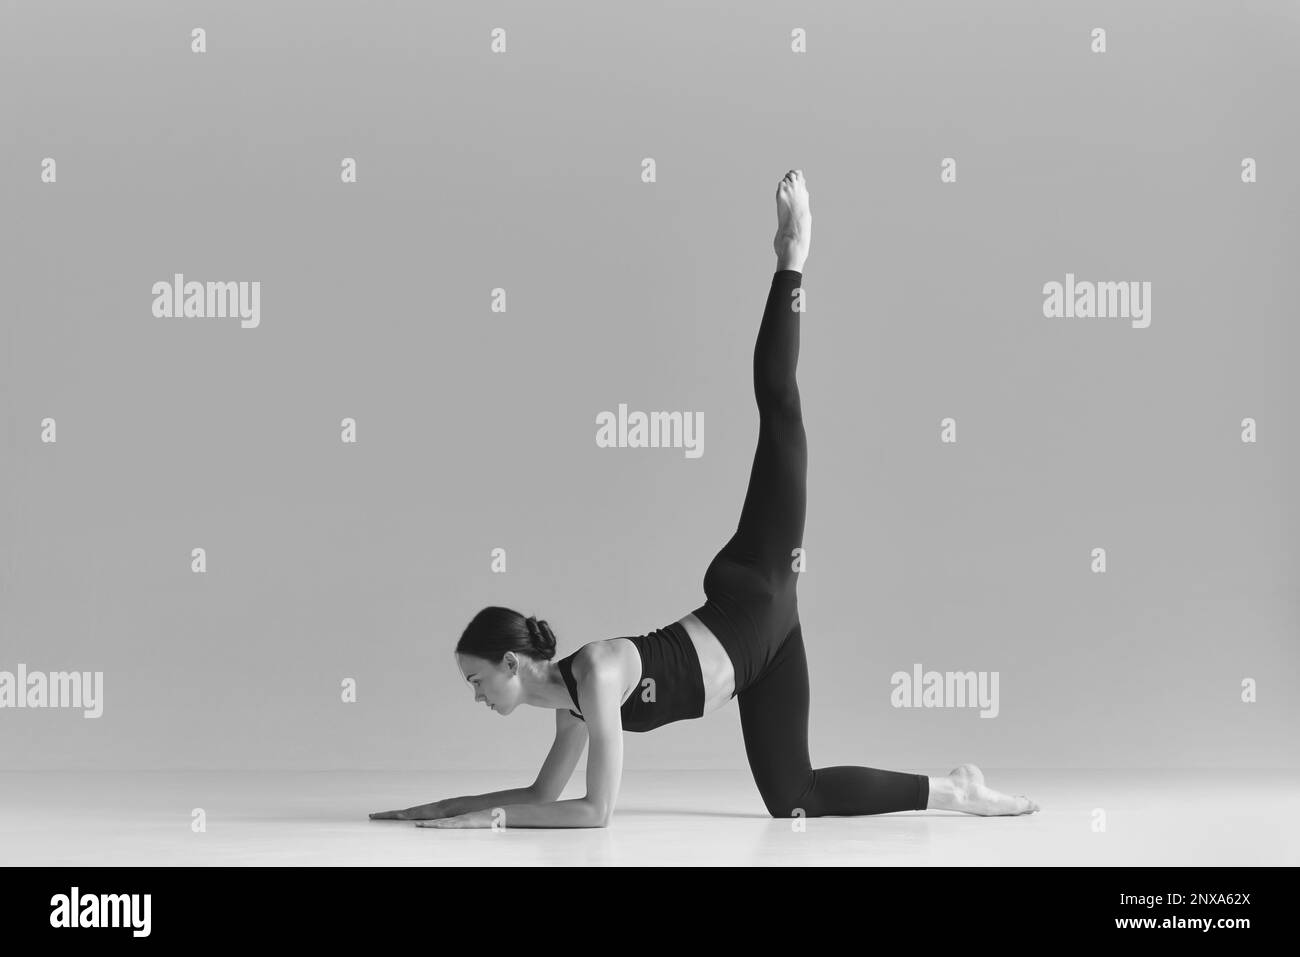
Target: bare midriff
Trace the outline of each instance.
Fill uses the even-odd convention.
[[[715,710],[729,703],[735,687],[735,675],[733,663],[722,645],[712,631],[691,612],[678,621],[688,634],[699,658],[704,695],[703,715]],[[621,659],[625,674],[635,678],[623,692],[620,707],[638,689],[642,674],[641,658],[635,643],[627,638],[613,638],[597,643],[611,650]]]
[[[699,657],[704,690],[704,714],[708,713],[728,703],[735,688],[735,673],[733,663],[721,643],[709,628],[692,613],[678,620],[690,637]]]

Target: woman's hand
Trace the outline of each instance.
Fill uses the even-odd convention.
[[[446,810],[442,801],[404,809],[378,812],[369,815],[371,820],[393,820],[416,821],[442,818],[446,816]]]
[[[371,813],[368,817],[372,820],[413,820],[410,816],[410,809],[405,809],[401,810],[394,810]]]
[[[449,828],[492,828],[495,820],[501,820],[501,827],[505,826],[504,815],[497,816],[489,809],[473,811],[450,817],[430,820],[416,820],[416,827]]]

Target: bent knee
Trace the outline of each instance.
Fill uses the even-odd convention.
[[[801,789],[798,793],[785,789],[767,789],[760,792],[768,812],[773,819],[803,818],[820,816],[819,811],[811,806],[811,802],[806,800],[807,792]]]
[[[779,806],[768,805],[769,814],[774,819],[797,819],[822,816],[821,815],[799,804],[790,804]]]

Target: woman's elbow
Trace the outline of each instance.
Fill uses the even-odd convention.
[[[613,818],[613,808],[601,803],[601,802],[590,801],[593,827],[605,828],[610,826]]]

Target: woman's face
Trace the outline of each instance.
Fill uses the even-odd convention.
[[[518,704],[519,681],[516,671],[518,659],[509,652],[500,663],[492,663],[475,655],[457,654],[460,669],[474,692],[476,702],[480,702],[501,714],[510,714]]]

